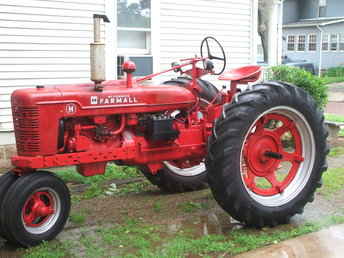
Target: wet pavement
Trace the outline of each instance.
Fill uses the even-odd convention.
[[[339,115],[343,115],[344,117],[344,103],[338,102],[329,102],[326,107],[325,112],[327,113]]]
[[[336,225],[338,226],[333,226],[327,229],[322,230],[318,232],[309,234],[285,241],[278,244],[273,245],[253,251],[236,256],[236,258],[256,258],[260,257],[275,258],[298,258],[296,257],[305,258],[344,258],[344,225]]]
[[[340,115],[344,115],[344,83],[337,83],[329,85],[329,102],[326,107],[325,110],[326,113],[328,113]]]

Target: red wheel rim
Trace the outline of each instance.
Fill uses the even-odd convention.
[[[284,115],[276,113],[271,113],[263,116],[257,121],[252,130],[248,135],[244,144],[243,153],[242,166],[244,183],[249,190],[256,194],[263,196],[272,196],[283,193],[283,192],[293,180],[296,176],[301,164],[304,159],[302,155],[303,148],[300,133],[294,121]],[[287,152],[283,145],[282,136],[289,131],[289,135],[293,138],[294,147],[292,152]],[[278,177],[277,172],[284,162],[290,163],[290,168],[285,171],[282,180]],[[280,126],[275,128],[269,129],[267,126],[270,121],[280,124]],[[265,179],[269,184],[263,187],[257,183],[259,178]]]
[[[37,191],[30,196],[26,201],[23,207],[22,211],[22,215],[23,221],[26,227],[40,227],[46,223],[51,217],[51,216],[55,214],[55,210],[56,206],[54,199],[51,193],[47,191]]]

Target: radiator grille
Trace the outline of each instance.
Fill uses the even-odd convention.
[[[23,107],[15,106],[13,109],[13,120],[15,132],[17,148],[19,154],[34,154],[40,151],[40,145],[39,122],[39,109],[36,107]]]

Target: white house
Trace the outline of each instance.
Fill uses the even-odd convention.
[[[191,57],[199,53],[200,42],[206,36],[210,35],[215,37],[223,44],[228,58],[229,68],[251,64],[256,62],[258,15],[258,0],[96,0],[12,0],[0,2],[0,143],[2,147],[14,144],[13,130],[10,105],[10,94],[16,89],[41,85],[80,83],[89,81],[89,44],[93,39],[93,22],[92,17],[94,13],[106,14],[112,23],[103,24],[103,31],[105,35],[106,51],[107,79],[114,79],[120,71],[117,66],[122,60],[123,55],[136,61],[140,73],[156,72],[162,69],[170,67],[170,63],[181,58]]]

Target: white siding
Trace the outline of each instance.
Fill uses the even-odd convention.
[[[0,127],[0,131],[12,130],[12,123],[10,105],[10,95],[13,90],[43,84],[53,84],[85,82],[89,81],[89,49],[88,45],[92,40],[93,21],[92,17],[94,13],[105,14],[105,0],[9,0],[0,4]]]
[[[172,61],[176,61],[183,58],[192,57],[197,53],[199,56],[200,43],[203,38],[207,36],[213,36],[218,39],[223,46],[227,56],[228,64],[227,69],[248,64],[255,62],[254,54],[255,50],[255,32],[257,28],[255,27],[256,21],[254,20],[258,11],[255,5],[256,0],[199,0],[195,1],[175,0],[160,0],[160,7],[160,68],[165,69],[169,68]],[[175,77],[175,74],[169,74]]]
[[[106,28],[107,58],[112,58],[116,56],[115,36],[116,26],[116,0],[8,0],[0,4],[0,131],[7,131],[12,129],[10,102],[10,95],[13,90],[43,84],[54,84],[77,83],[89,81],[89,49],[88,45],[92,40],[92,14],[97,13],[106,13],[112,22]],[[254,37],[256,29],[255,20],[257,9],[254,4],[258,0],[152,0],[152,47],[155,71],[171,67],[170,63],[179,59],[199,54],[199,46],[202,39],[208,35],[216,37],[223,45],[226,51],[229,64],[228,68],[253,63],[255,47]],[[110,66],[107,60],[108,79],[115,73],[115,60]]]

